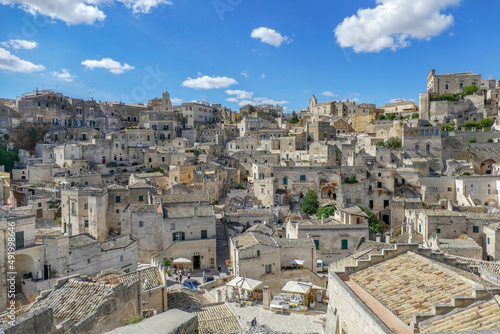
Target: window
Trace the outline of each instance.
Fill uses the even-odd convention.
[[[387,208],[389,205],[389,200],[384,200],[384,208]]]
[[[449,88],[449,84],[445,84],[445,90],[448,90]]]
[[[430,144],[426,144],[426,152],[430,152]]]
[[[287,185],[288,184],[288,180],[287,177],[283,177],[282,179],[282,183],[283,185]]]
[[[437,234],[440,234],[441,233],[441,229],[439,228],[437,228],[436,231]]]
[[[419,146],[417,143],[415,146],[415,152],[418,153],[419,153]]]
[[[115,201],[115,203],[120,203],[120,196],[116,196]]]
[[[490,237],[488,237],[487,239],[487,243],[489,246],[490,242]]]
[[[143,221],[139,221],[139,227],[142,228],[144,227],[144,222]]]
[[[173,241],[180,241],[185,240],[185,233],[183,232],[176,232],[174,233],[173,234]]]
[[[24,246],[24,231],[19,231],[15,233],[16,241],[16,249],[23,248]]]
[[[141,203],[144,199],[143,200],[143,195],[140,195],[138,198],[138,199]]]
[[[304,181],[302,182],[306,181],[306,175],[300,175],[300,181]]]
[[[172,231],[175,230],[175,223],[171,223],[171,229]]]
[[[91,263],[91,259],[88,259],[87,262],[89,265]]]
[[[377,182],[377,188],[382,188],[383,187],[382,182]]]
[[[315,239],[314,241],[316,249],[317,250],[321,249],[320,248],[320,240]]]
[[[260,250],[257,250],[257,257],[260,257]]]
[[[119,209],[116,209],[116,213],[119,213]]]
[[[452,187],[449,187],[447,188],[448,192],[452,192]]]
[[[341,249],[343,250],[347,250],[348,248],[348,240],[346,239],[342,239],[341,242]]]
[[[369,208],[372,209],[373,209],[373,200],[369,200]]]
[[[462,82],[460,82],[460,88],[464,88],[464,83]]]
[[[479,233],[479,226],[473,226],[473,233]]]
[[[90,227],[89,226],[88,220],[84,220],[84,227],[86,228]]]
[[[120,262],[123,262],[123,255],[120,255]]]
[[[422,231],[422,227],[423,226],[419,225],[419,233],[423,232]]]
[[[201,239],[207,239],[207,230],[201,230]]]
[[[269,265],[265,265],[265,274],[272,274],[272,266],[270,263]]]
[[[472,82],[473,87],[474,86],[477,86],[477,82]]]

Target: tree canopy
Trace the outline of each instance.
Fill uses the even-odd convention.
[[[318,196],[316,191],[312,189],[310,189],[306,194],[302,200],[301,203],[301,210],[310,215],[311,215],[315,214],[318,210],[319,206]]]
[[[5,170],[6,172],[10,172],[13,168],[15,164],[15,163],[18,159],[18,150],[9,151],[6,146],[2,145],[0,145],[0,165],[4,165],[5,166]]]
[[[327,218],[330,216],[333,216],[335,211],[335,207],[333,206],[327,206],[320,208],[317,212],[317,217],[318,219],[322,217],[323,213],[324,214],[326,219]]]
[[[368,216],[368,220],[369,232],[372,233],[379,233],[383,232],[382,225],[381,221],[376,217],[370,209],[363,207],[359,206],[360,209]]]
[[[299,122],[299,119],[295,111],[293,111],[291,117],[290,122],[293,124],[295,124]]]

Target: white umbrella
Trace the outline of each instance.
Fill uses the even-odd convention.
[[[295,265],[303,266],[303,265],[305,261],[306,260],[294,259],[291,262],[291,264],[297,264]]]
[[[178,258],[173,261],[174,264],[181,264],[188,263],[192,263],[192,261],[188,259],[181,257],[182,258]]]
[[[309,293],[311,289],[323,289],[322,287],[314,285],[313,283],[309,282],[288,281],[286,284],[282,289],[282,291],[290,293],[301,294],[307,294]]]
[[[230,286],[239,288],[252,292],[256,289],[263,284],[263,282],[258,280],[241,277],[237,277],[230,281],[230,282],[226,283],[226,286]]]

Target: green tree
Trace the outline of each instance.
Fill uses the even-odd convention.
[[[396,118],[396,114],[394,113],[390,113],[385,117],[389,120],[394,120]]]
[[[376,146],[385,147],[385,142],[383,141],[378,141],[376,144]]]
[[[419,114],[417,113],[413,113],[411,116],[411,118],[416,119],[420,118],[419,117]]]
[[[315,214],[318,210],[319,206],[318,196],[316,191],[312,189],[310,189],[306,194],[302,200],[301,203],[301,210],[310,215],[311,215]]]
[[[489,143],[493,142],[493,138],[488,138],[487,141]]]
[[[400,148],[402,145],[401,139],[397,137],[392,137],[388,139],[388,140],[385,144],[386,147],[391,149]]]
[[[299,119],[295,111],[293,111],[291,117],[290,122],[293,124],[295,124],[299,122]]]
[[[478,140],[474,137],[470,139],[467,141],[470,143],[476,143],[477,141]]]
[[[378,116],[378,119],[381,120],[385,120],[386,118],[386,116],[382,114]]]
[[[323,213],[324,214],[326,219],[327,218],[330,216],[333,216],[335,211],[335,207],[333,206],[327,206],[320,208],[317,212],[317,217],[318,219],[322,217]]]
[[[348,184],[354,184],[359,182],[356,178],[355,176],[350,176],[352,177],[347,178],[345,182]]]
[[[359,206],[360,209],[368,216],[368,220],[369,232],[372,233],[379,233],[383,232],[382,225],[381,221],[376,217],[370,209],[363,207]]]
[[[464,88],[464,94],[467,95],[471,95],[479,90],[477,86],[473,85],[472,86],[468,86]]]
[[[12,150],[14,151],[7,150],[7,146],[1,145],[0,146],[0,165],[4,165],[5,166],[5,170],[6,172],[10,172],[13,168],[15,164],[15,163],[18,159],[18,150]]]
[[[481,128],[490,129],[491,127],[495,122],[495,120],[490,118],[485,118],[478,122],[478,126]]]

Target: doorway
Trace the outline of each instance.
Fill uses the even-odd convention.
[[[200,256],[197,254],[193,256],[193,269],[195,270],[199,270],[200,268]]]

